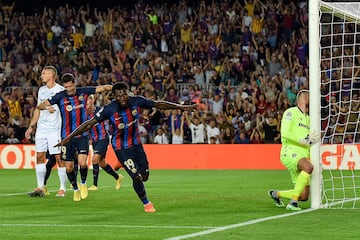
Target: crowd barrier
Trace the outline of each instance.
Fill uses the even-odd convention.
[[[256,169],[261,170],[280,169],[284,169],[279,159],[280,148],[282,146],[278,144],[248,144],[244,145],[240,144],[213,145],[203,144],[165,145],[150,144],[146,144],[144,147],[147,154],[151,169]],[[360,169],[360,144],[350,144],[346,145],[322,145],[320,154],[324,169]],[[35,145],[31,144],[29,145],[17,144],[15,145],[0,145],[0,169],[32,169],[35,167],[36,157]],[[117,166],[118,162],[110,144],[105,160],[113,166]],[[91,168],[91,162],[92,150],[90,146],[90,151],[88,161],[89,168]]]

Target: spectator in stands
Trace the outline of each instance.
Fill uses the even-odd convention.
[[[189,116],[189,112],[185,113],[185,118],[191,132],[191,135],[192,143],[204,143],[205,141],[205,126],[203,123],[203,118],[200,116],[198,111],[195,111],[191,113],[191,116]]]
[[[144,95],[151,91],[157,97],[171,96],[170,88],[174,89],[173,101],[177,102],[182,95],[184,89],[188,89],[190,101],[203,104],[202,111],[209,106],[211,111],[218,115],[230,101],[234,101],[234,112],[240,110],[242,118],[245,112],[252,113],[248,120],[255,121],[257,112],[262,112],[261,106],[257,108],[260,95],[264,95],[266,105],[274,98],[284,100],[277,103],[277,110],[283,110],[295,104],[296,92],[308,85],[308,54],[307,47],[308,17],[305,9],[301,4],[298,9],[294,1],[269,1],[247,0],[243,2],[235,1],[212,2],[207,6],[204,1],[189,3],[181,0],[177,6],[165,4],[128,3],[129,12],[124,12],[115,4],[104,11],[90,4],[67,12],[65,22],[62,15],[67,7],[57,3],[58,8],[44,6],[36,21],[25,21],[22,28],[16,28],[20,14],[13,14],[18,5],[7,8],[2,17],[3,26],[7,29],[0,44],[0,72],[1,86],[4,92],[13,92],[14,86],[23,84],[36,90],[42,84],[37,80],[44,65],[55,65],[60,74],[73,71],[78,86],[106,84],[122,81],[128,82],[135,94]],[[225,101],[217,107],[211,101],[202,101],[209,98],[216,102],[217,94]],[[29,110],[22,105],[20,109],[23,116],[29,117]],[[12,115],[13,107],[9,111],[0,111],[1,116]],[[333,72],[330,77],[340,80],[340,73]],[[198,83],[199,89],[192,91],[189,85]],[[220,84],[225,84],[227,88],[222,96]],[[1,117],[1,122],[8,126],[7,117]],[[158,122],[151,127],[156,130],[162,123]],[[252,98],[252,105],[247,102],[248,97]],[[35,14],[29,14],[29,19],[34,18]],[[229,78],[231,87],[226,85]],[[154,131],[148,131],[149,135]]]
[[[220,131],[218,127],[216,126],[216,122],[214,117],[212,117],[209,121],[208,119],[208,124],[206,124],[206,137],[208,140],[209,145],[210,143],[210,139],[213,138],[214,138],[214,143],[219,144],[220,142]]]
[[[148,138],[148,132],[147,130],[143,125],[139,124],[139,131],[141,143],[144,144],[149,143]]]
[[[162,127],[161,127],[157,129],[157,133],[155,137],[154,136],[154,140],[153,143],[158,144],[168,144],[169,142],[168,138],[165,133]]]
[[[7,137],[5,141],[6,144],[18,144],[22,142],[17,138],[16,139],[15,132],[14,128],[10,127],[9,127],[7,131],[8,135],[7,133]]]
[[[174,114],[171,115],[171,125],[172,135],[172,139],[171,143],[174,144],[183,144],[184,142],[184,127],[185,115],[182,113],[180,117],[180,126],[176,127],[176,121],[177,116]]]
[[[230,144],[234,143],[235,139],[234,129],[230,125],[226,125],[224,129],[221,131],[220,138],[220,143],[225,144]]]
[[[5,125],[1,124],[0,127],[0,144],[4,144],[6,139],[7,139],[7,135],[5,129]]]
[[[224,98],[225,92],[223,91],[218,94],[216,94],[212,97],[208,99],[210,107],[210,108],[215,115],[216,115],[223,111],[224,103]]]
[[[280,132],[278,131],[278,127],[276,117],[274,114],[268,114],[266,118],[263,118],[262,122],[260,123],[260,127],[262,127],[264,129],[265,135],[264,137],[265,143],[279,143],[280,141]]]
[[[264,143],[264,139],[262,135],[262,134],[256,126],[255,128],[253,128],[250,138],[250,143],[255,144],[259,144]]]
[[[250,142],[250,141],[247,136],[245,131],[238,130],[235,135],[235,138],[234,143],[237,144],[249,144]]]

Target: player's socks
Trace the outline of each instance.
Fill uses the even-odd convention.
[[[75,168],[74,170],[70,172],[66,172],[68,179],[71,184],[73,189],[76,190],[78,190],[78,185],[76,179]]]
[[[58,167],[58,173],[60,184],[60,190],[62,190],[66,191],[66,182],[67,176],[66,171],[66,167]]]
[[[46,186],[47,182],[47,181],[50,176],[52,169],[56,163],[56,159],[54,155],[48,155],[48,160],[46,164],[46,171],[44,183]]]
[[[75,161],[74,164],[74,168],[76,176],[77,176],[79,168],[78,161]]]
[[[294,194],[294,190],[293,189],[291,190],[278,191],[277,194],[279,198],[291,199]]]
[[[138,196],[143,203],[145,204],[149,203],[149,199],[148,201],[144,185],[142,181],[139,182],[133,181],[133,187]]]
[[[142,198],[141,200],[145,206],[147,204],[150,202],[146,196],[143,200]]]
[[[111,175],[116,179],[118,179],[118,175],[119,177],[118,173],[116,173],[112,167],[108,164],[107,163],[104,169],[107,173]]]
[[[37,187],[42,190],[43,190],[44,186],[46,170],[46,164],[44,163],[40,163],[42,164],[37,164],[35,165],[36,173],[37,183]]]
[[[310,174],[305,172],[306,171],[301,171],[298,176],[296,180],[294,189],[292,199],[297,201],[302,192],[309,183],[310,179]]]
[[[98,185],[99,167],[99,164],[93,164],[93,185],[96,186]]]
[[[87,183],[86,182],[88,171],[88,167],[86,166],[87,167],[83,168],[80,167],[81,183],[83,184]]]

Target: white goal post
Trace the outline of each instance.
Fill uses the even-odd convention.
[[[321,129],[320,126],[321,117],[320,112],[320,65],[320,52],[319,48],[320,44],[320,4],[318,0],[309,0],[309,93],[310,101],[311,106],[309,110],[310,118],[310,131],[315,131],[320,132]],[[320,142],[311,147],[310,156],[312,162],[314,166],[310,185],[311,207],[316,209],[320,208],[321,202],[321,190],[322,192],[321,181],[322,176],[321,172],[320,149]]]
[[[323,207],[350,208],[360,208],[360,86],[360,2],[327,2],[316,0],[309,0],[309,79],[310,101],[310,131],[322,132],[322,142],[311,147],[310,155],[314,168],[311,180],[311,207],[316,209]]]

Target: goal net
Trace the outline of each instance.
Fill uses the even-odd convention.
[[[360,84],[360,2],[320,2],[318,7],[319,23],[319,38],[316,46],[320,44],[319,63],[320,107],[320,128],[322,135],[322,143],[319,149],[320,153],[319,160],[320,178],[319,187],[321,199],[319,207],[342,208],[360,208]],[[310,39],[310,44],[314,44]]]

